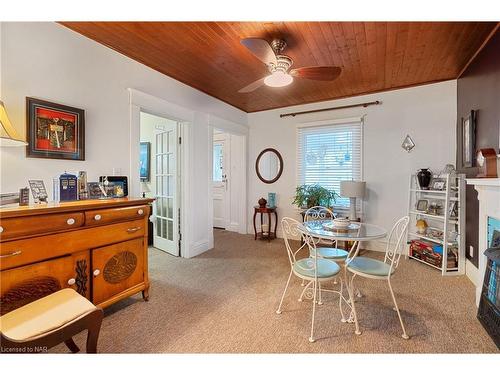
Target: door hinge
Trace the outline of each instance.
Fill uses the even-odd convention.
[[[182,144],[182,139],[183,138],[179,137],[179,144]]]

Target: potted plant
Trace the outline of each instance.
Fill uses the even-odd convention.
[[[336,201],[336,197],[340,196],[335,191],[327,189],[317,184],[313,185],[307,185],[303,184],[305,185],[297,186],[296,189],[295,196],[292,204],[296,205],[300,208],[308,208],[318,206],[332,207]]]

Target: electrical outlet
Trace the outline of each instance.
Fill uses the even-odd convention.
[[[469,247],[469,257],[472,258],[473,258],[474,250],[474,248],[471,244]]]

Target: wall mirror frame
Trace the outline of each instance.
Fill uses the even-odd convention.
[[[283,159],[280,153],[276,149],[272,148],[267,148],[261,151],[256,160],[255,167],[256,173],[260,180],[265,183],[270,184],[276,182],[280,177],[283,171]],[[261,170],[261,168],[267,159],[271,161],[273,157],[277,158],[277,166],[274,171],[265,171]],[[276,163],[273,164],[276,165]]]

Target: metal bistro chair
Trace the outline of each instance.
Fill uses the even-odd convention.
[[[346,261],[346,271],[353,273],[350,282],[346,273],[346,279],[355,325],[355,334],[360,335],[359,325],[354,302],[353,281],[356,275],[367,278],[382,280],[387,280],[389,288],[394,304],[394,309],[398,315],[403,332],[402,336],[405,340],[409,338],[406,332],[404,325],[395,297],[391,284],[391,278],[395,271],[399,263],[400,258],[403,251],[408,229],[409,217],[405,216],[396,222],[391,231],[388,238],[384,261],[382,261],[366,257],[349,257]],[[393,238],[396,242],[392,249],[391,247]]]
[[[346,259],[348,255],[348,252],[342,249],[337,248],[337,241],[330,242],[323,240],[319,239],[315,239],[316,248],[318,252],[319,257],[332,260],[339,263],[343,263]],[[314,206],[307,210],[304,216],[304,222],[320,220],[326,220],[330,218],[333,220],[335,217],[334,213],[329,209],[325,207],[321,206]],[[330,245],[329,247],[325,247],[317,246],[323,244]]]
[[[333,261],[316,256],[316,244],[313,238],[308,234],[303,226],[297,221],[291,218],[285,217],[281,222],[285,244],[291,267],[288,279],[280,301],[279,307],[276,311],[277,314],[281,314],[281,309],[286,292],[293,274],[303,280],[309,281],[312,286],[312,301],[313,305],[311,327],[311,331],[309,341],[314,343],[314,325],[315,315],[318,293],[320,290],[320,283],[332,280],[340,273],[340,267]],[[290,239],[300,237],[303,239],[303,243],[295,252],[290,245]],[[297,259],[297,255],[299,251],[308,246],[310,256],[301,259]],[[342,299],[340,295],[339,299]]]

